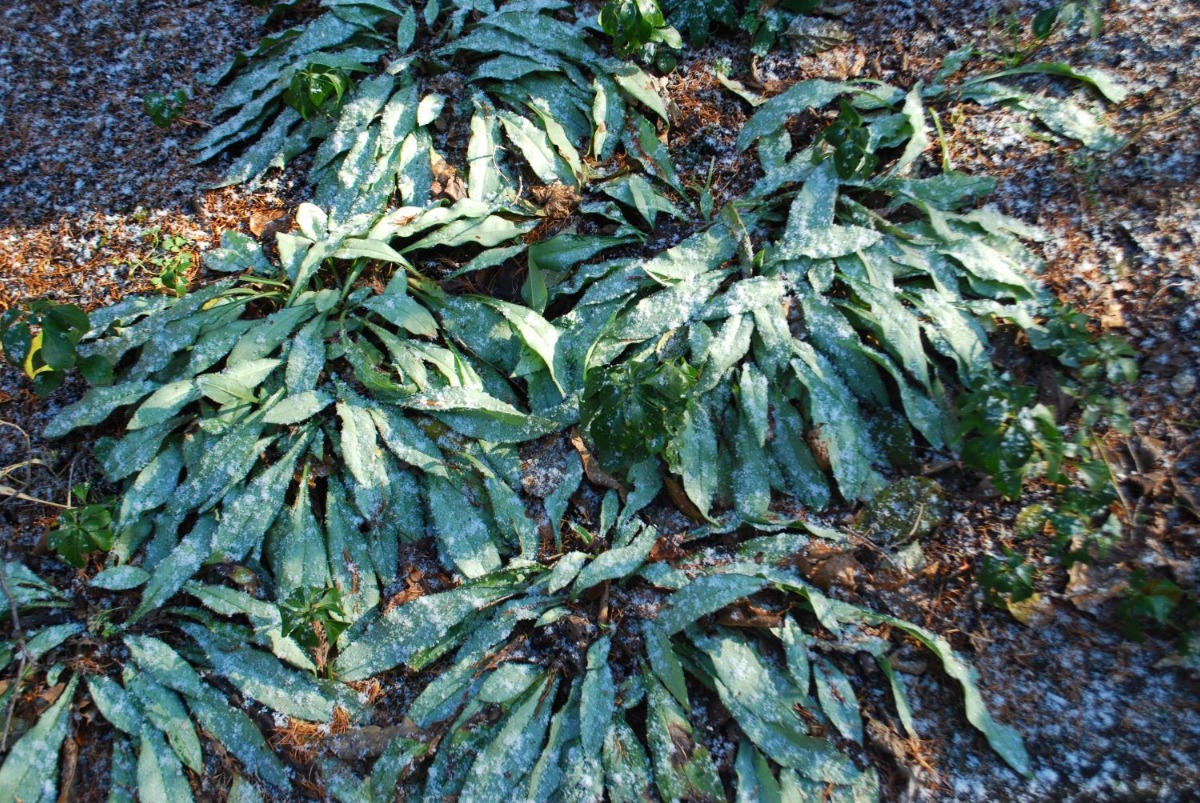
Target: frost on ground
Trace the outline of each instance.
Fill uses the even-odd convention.
[[[1112,116],[1127,144],[1110,155],[1097,155],[1042,137],[1032,120],[964,104],[946,119],[948,155],[958,169],[1000,179],[995,201],[1003,210],[1052,233],[1042,247],[1048,284],[1111,330],[1128,335],[1138,347],[1141,378],[1128,394],[1134,418],[1134,449],[1114,450],[1112,461],[1140,527],[1110,563],[1157,568],[1194,591],[1200,538],[1195,503],[1200,466],[1195,433],[1200,414],[1196,388],[1200,367],[1200,132],[1200,10],[1193,1],[1108,3],[1105,34],[1093,42],[1078,33],[1056,41],[1041,57],[1110,69],[1135,92]],[[148,286],[128,265],[154,227],[187,237],[200,250],[214,246],[224,227],[258,234],[287,219],[300,195],[290,171],[265,188],[207,193],[200,188],[221,170],[186,165],[198,127],[154,128],[140,108],[146,92],[187,88],[195,98],[185,114],[203,120],[209,99],[196,77],[256,41],[255,9],[240,1],[38,0],[0,8],[0,124],[9,136],[0,155],[0,306],[47,294],[92,308]],[[886,788],[930,801],[1188,800],[1200,789],[1200,685],[1195,665],[1176,665],[1172,642],[1158,638],[1137,645],[1117,635],[1111,599],[1085,614],[1061,594],[1068,578],[1048,564],[1039,589],[1050,602],[1049,620],[1028,628],[983,605],[973,581],[981,554],[1005,544],[1043,552],[1014,540],[1014,509],[977,495],[972,481],[941,478],[953,493],[954,516],[924,544],[927,559],[946,570],[878,596],[878,604],[945,635],[979,667],[986,699],[999,719],[1019,728],[1035,760],[1032,782],[1016,777],[966,725],[950,684],[932,670],[907,673],[921,743],[909,768],[913,784],[893,777]],[[802,77],[875,77],[906,86],[935,72],[940,56],[968,42],[999,44],[987,14],[996,2],[895,1],[849,4],[845,23],[857,38],[823,55],[799,58],[780,51],[752,66],[740,41],[727,41],[689,57],[666,83],[679,108],[675,135],[688,152],[680,167],[701,183],[712,164],[717,202],[740,195],[759,177],[757,162],[738,153],[734,143],[747,108],[711,78],[710,64],[724,58],[734,76],[775,94]],[[0,367],[0,419],[23,426],[33,441],[0,427],[0,466],[35,457],[48,465],[31,467],[25,493],[61,502],[69,484],[91,474],[90,459],[73,445],[48,447],[37,437],[48,420],[82,388],[73,383],[47,401],[33,399],[15,371]],[[529,456],[528,493],[545,499],[559,483],[574,452],[564,442]],[[46,507],[11,504],[0,510],[0,527],[26,547],[35,546],[54,514]],[[1053,83],[1032,77],[1022,85],[1031,91],[1063,92]],[[1017,4],[1025,19],[1048,2]],[[885,767],[901,760],[884,750]]]

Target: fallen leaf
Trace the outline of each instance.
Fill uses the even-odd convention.
[[[1019,602],[1008,602],[1007,607],[1009,611],[1018,622],[1030,628],[1041,628],[1048,624],[1054,617],[1051,601],[1035,593],[1030,597]]]
[[[251,232],[256,238],[263,239],[265,235],[269,235],[285,231],[290,227],[291,217],[286,210],[260,210],[252,213],[247,224]]]

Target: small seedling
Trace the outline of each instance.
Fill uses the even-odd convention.
[[[698,372],[683,359],[660,362],[651,357],[588,373],[581,403],[581,422],[602,456],[601,461],[609,471],[624,468],[661,453],[682,426],[686,400],[698,378]]]
[[[650,44],[663,44],[672,49],[682,49],[682,40],[678,32],[667,24],[657,0],[609,0],[600,11],[599,22],[604,32],[612,37],[618,54],[623,57],[629,57],[640,52]]]
[[[1034,593],[1035,567],[1025,556],[1007,547],[1003,547],[1004,558],[985,554],[979,573],[979,582],[984,591],[985,601],[994,606],[1001,608],[1030,599]]]
[[[112,366],[101,354],[81,358],[76,351],[77,344],[90,329],[88,317],[78,306],[41,299],[33,302],[26,308],[14,308],[6,311],[0,318],[0,341],[5,359],[14,366],[20,367],[33,382],[34,391],[39,395],[47,395],[60,386],[70,368],[79,367],[85,378],[93,385],[107,384],[112,379]]]
[[[1035,477],[1040,473],[1052,482],[1063,483],[1068,480],[1062,472],[1064,456],[1064,441],[1052,411],[1043,404],[1034,404],[1036,388],[995,382],[966,394],[960,406],[961,418],[960,423],[965,440],[962,456],[966,464],[989,475],[998,491],[1007,498],[1014,499],[1020,495],[1024,481]]]
[[[280,607],[282,618],[282,631],[284,636],[294,638],[296,642],[313,653],[321,667],[327,663],[331,647],[352,622],[345,614],[340,592],[336,587],[329,586],[325,588],[298,588]]]
[[[345,69],[312,62],[307,68],[295,72],[284,96],[284,102],[299,113],[303,119],[308,120],[315,116],[333,101],[327,111],[331,111],[339,105],[352,83]]]
[[[72,494],[79,506],[65,510],[60,515],[56,529],[49,534],[49,545],[64,561],[77,568],[83,568],[87,562],[87,556],[96,551],[106,551],[112,547],[115,538],[112,526],[113,520],[110,504],[100,503],[88,504],[89,484],[82,484],[72,488]]]
[[[814,150],[813,161],[818,164],[831,156],[838,176],[844,180],[865,179],[872,174],[879,160],[871,150],[871,138],[869,129],[865,125],[862,117],[848,101],[841,100],[838,119],[820,134],[817,141],[827,143],[834,151],[830,154],[818,148]]]
[[[151,92],[146,94],[143,100],[143,109],[157,128],[166,128],[181,117],[189,99],[187,93],[181,88],[169,94],[158,92]]]
[[[130,277],[139,270],[148,270],[153,274],[150,280],[151,286],[180,298],[187,293],[188,285],[188,275],[194,267],[194,256],[191,251],[193,244],[182,236],[170,234],[162,235],[160,227],[153,227],[142,236],[150,242],[154,251],[152,255],[145,259],[135,257],[129,264]]]
[[[1143,569],[1132,571],[1129,585],[1118,605],[1117,614],[1123,634],[1130,640],[1140,643],[1146,641],[1148,628],[1178,633],[1181,638],[1181,650],[1189,654],[1194,648],[1194,634],[1190,629],[1200,615],[1200,601],[1184,591],[1172,581],[1148,576]]]

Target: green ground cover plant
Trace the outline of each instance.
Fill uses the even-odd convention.
[[[364,682],[405,678],[413,694],[381,756],[315,760],[324,788],[337,800],[446,799],[490,801],[517,788],[530,800],[779,799],[825,794],[844,800],[875,800],[879,778],[866,760],[857,685],[884,682],[896,722],[911,736],[914,718],[888,656],[904,638],[929,649],[962,691],[966,718],[1017,773],[1031,772],[1020,736],[988,715],[971,670],[936,633],[822,592],[786,565],[810,539],[845,538],[800,514],[872,500],[925,449],[959,452],[1012,498],[1032,479],[1079,488],[1078,527],[1091,528],[1105,504],[1087,496],[1092,430],[1120,422],[1110,385],[1128,374],[1128,352],[1092,337],[1036,283],[1035,229],[982,204],[994,183],[925,159],[941,134],[936,109],[950,99],[1013,105],[1087,147],[1110,148],[1113,135],[1084,107],[1027,93],[1016,80],[1032,73],[1082,81],[1115,102],[1122,90],[1100,73],[1027,63],[980,75],[964,71],[978,53],[960,50],[929,86],[807,80],[768,100],[725,78],[753,109],[736,145],[757,155],[764,178],[719,210],[690,195],[661,136],[671,117],[648,72],[610,53],[603,23],[554,0],[428,2],[420,8],[377,0],[327,0],[306,23],[268,38],[232,63],[197,160],[233,154],[222,184],[244,183],[308,152],[313,195],[271,245],[231,231],[204,267],[229,277],[190,292],[126,300],[83,317],[44,306],[6,320],[5,355],[24,361],[40,347],[49,370],[111,365],[46,428],[48,438],[93,431],[104,478],[120,490],[105,522],[83,510],[61,523],[61,556],[86,573],[100,612],[81,616],[73,601],[18,562],[4,566],[6,612],[45,623],[1,655],[20,664],[5,706],[44,657],[63,694],[18,740],[0,770],[0,800],[48,800],[70,710],[85,695],[115,730],[110,788],[149,799],[192,800],[186,769],[203,776],[220,746],[239,766],[230,795],[245,801],[295,792],[295,780],[263,735],[260,722],[368,725],[388,714],[359,693]],[[583,468],[567,471],[541,503],[522,495],[522,445],[577,427],[613,480],[590,521],[567,515],[568,501],[586,488]],[[1084,411],[1077,438],[992,360],[995,337],[1012,329],[1062,375]],[[643,514],[668,481],[679,484],[697,519],[677,555]],[[57,663],[59,646],[85,638],[127,659],[122,667]],[[411,555],[425,555],[449,580],[397,603]],[[456,279],[516,270],[522,285],[504,297],[464,291]],[[1159,619],[1171,590],[1142,584],[1130,615]],[[677,245],[650,248],[657,221],[687,226]],[[791,122],[823,111],[824,130],[803,140]],[[706,736],[716,710],[732,722],[728,745]],[[752,3],[756,47],[778,32]],[[995,594],[1024,594],[996,565]],[[708,29],[691,17],[679,26],[700,39]],[[686,3],[666,3],[672,14],[700,13]],[[1067,543],[1079,532],[1059,513]]]

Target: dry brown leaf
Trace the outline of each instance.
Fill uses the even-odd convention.
[[[668,495],[672,502],[680,512],[690,519],[699,523],[703,523],[707,521],[704,515],[689,498],[681,484],[671,476],[664,476],[663,481]]]
[[[1007,607],[1009,611],[1016,620],[1027,627],[1036,628],[1043,627],[1053,620],[1054,614],[1050,600],[1036,593],[1027,599],[1017,602],[1008,602]]]
[[[627,492],[622,483],[601,468],[598,461],[589,450],[577,428],[572,428],[570,439],[572,444],[579,454],[583,462],[585,474],[590,481],[597,485],[617,490],[623,502]]]
[[[258,210],[251,214],[248,221],[248,226],[251,232],[256,238],[263,239],[265,235],[269,235],[286,230],[290,225],[290,215],[284,210]]]

